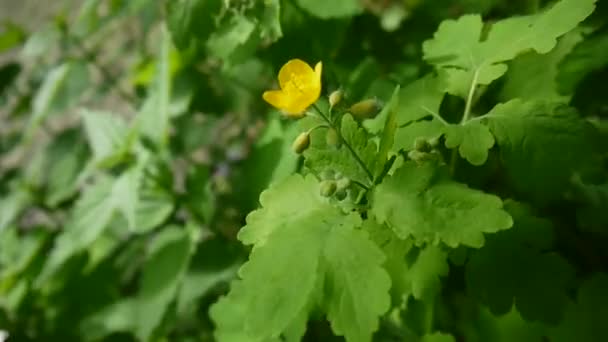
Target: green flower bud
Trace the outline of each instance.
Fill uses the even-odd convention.
[[[295,139],[292,145],[292,149],[295,153],[300,154],[308,148],[310,144],[310,136],[308,132],[303,132]]]
[[[343,97],[343,91],[339,89],[337,90],[332,92],[329,96],[329,103],[332,108],[338,104],[339,103],[340,103]]]
[[[336,200],[337,198],[340,202],[341,201],[345,199],[347,195],[347,191],[343,189],[342,190],[338,190],[335,194]]]
[[[328,146],[337,147],[341,146],[341,141],[336,130],[334,128],[330,128],[327,130],[326,137],[326,142]]]
[[[338,180],[342,178],[343,176],[343,174],[342,173],[338,171],[339,172],[335,172],[334,177],[335,180]]]
[[[439,144],[439,137],[435,137],[433,138],[428,140],[429,143],[433,148],[438,146]]]
[[[347,189],[351,184],[351,180],[348,178],[344,177],[336,181],[337,185],[337,189],[340,190],[342,190]]]
[[[333,195],[336,191],[337,187],[336,182],[332,180],[326,180],[321,182],[320,187],[320,194],[325,197],[329,197]]]
[[[424,161],[426,158],[427,153],[416,150],[413,150],[408,152],[408,158],[414,161],[419,162]]]
[[[356,103],[351,106],[348,111],[355,117],[361,119],[366,119],[375,117],[378,114],[382,107],[379,101],[375,99],[368,99]]]
[[[432,146],[426,138],[420,137],[416,139],[414,146],[415,150],[421,152],[429,152],[432,150]]]

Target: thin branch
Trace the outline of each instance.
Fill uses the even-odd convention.
[[[370,182],[374,182],[374,178],[372,174],[365,164],[354,150],[350,145],[343,137],[340,131],[334,127],[334,125],[321,111],[316,104],[312,104],[313,107],[324,120],[333,128],[334,128],[343,144],[350,152],[353,157],[367,175],[370,181]]]
[[[479,75],[479,67],[475,70],[467,98],[463,118],[462,116],[461,124],[462,124],[466,123],[469,118],[471,111],[472,106],[473,98],[476,88]]]
[[[449,125],[449,123],[442,118],[439,114],[422,105],[422,106],[419,107],[422,109],[433,116],[435,118],[445,125]]]

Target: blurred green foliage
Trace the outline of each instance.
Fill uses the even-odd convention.
[[[608,1],[600,0],[324,0],[82,0],[75,9],[70,3],[31,33],[23,22],[0,22],[0,331],[8,331],[8,341],[385,341],[606,341],[608,277],[608,99],[604,93],[608,61]],[[292,141],[301,133],[319,125],[319,117],[292,122],[262,101],[262,91],[273,88],[279,68],[292,58],[323,63],[322,98],[317,105],[325,112],[329,93],[342,88],[344,97],[331,118],[336,137],[326,140],[327,130],[314,128],[310,146],[301,157],[291,151]],[[368,119],[339,114],[355,102],[372,98],[385,105],[378,115]],[[335,182],[328,199],[319,195],[319,180]]]

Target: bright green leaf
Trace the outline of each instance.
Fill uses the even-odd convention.
[[[451,93],[462,97],[466,97],[472,84],[478,84],[487,85],[504,74],[508,68],[503,62],[510,60],[526,50],[532,49],[541,54],[547,53],[555,47],[556,39],[574,28],[583,20],[592,13],[595,7],[595,0],[562,0],[547,10],[535,15],[516,17],[501,20],[493,24],[485,40],[481,41],[483,24],[480,15],[465,15],[456,20],[447,20],[442,23],[432,39],[425,42],[423,46],[425,60],[442,69],[446,73],[447,89]]]
[[[372,212],[379,222],[386,222],[402,240],[412,236],[416,243],[437,243],[442,242],[451,247],[463,245],[479,248],[484,244],[484,233],[492,233],[512,227],[512,220],[509,214],[502,209],[502,201],[498,197],[469,188],[464,184],[452,181],[444,168],[439,167],[433,163],[416,164],[408,161],[390,177],[374,189],[372,200]]]
[[[445,147],[452,149],[458,147],[459,154],[473,165],[477,166],[482,165],[486,162],[488,155],[488,151],[495,143],[494,137],[487,126],[482,124],[478,121],[469,121],[464,124],[452,124],[445,126]]]
[[[385,116],[386,118],[379,145],[377,156],[374,165],[374,178],[377,179],[384,169],[389,153],[394,145],[394,137],[397,127],[396,120],[397,106],[399,102],[399,86],[397,86],[394,91],[388,104],[383,108],[382,112],[386,112],[387,114],[380,113],[379,115]]]
[[[368,184],[372,181],[373,175],[371,174],[375,159],[378,152],[376,143],[372,141],[370,135],[355,121],[351,115],[347,114],[342,118],[340,131],[344,140],[339,148],[325,145],[316,145],[315,142],[319,139],[311,138],[313,144],[304,153],[306,166],[320,174],[326,170],[329,170],[341,172],[344,176],[363,184]],[[361,163],[353,156],[352,151],[359,156]]]
[[[436,139],[443,135],[447,128],[447,126],[439,120],[434,119],[432,120],[420,120],[398,128],[395,135],[394,151],[397,151],[402,149],[407,151],[415,149],[415,143],[418,138],[424,138],[428,140],[432,139]]]
[[[334,333],[345,336],[348,341],[368,341],[378,326],[378,316],[388,309],[389,301],[388,291],[390,284],[388,276],[381,266],[385,258],[380,249],[368,239],[367,234],[354,228],[360,224],[360,218],[353,213],[346,215],[318,193],[318,183],[312,175],[305,178],[295,175],[263,192],[261,199],[262,208],[248,216],[247,224],[239,235],[239,239],[248,244],[256,243],[250,258],[238,273],[243,280],[236,283],[226,300],[235,301],[241,308],[245,320],[243,329],[253,338],[264,339],[277,337],[283,332],[291,329],[303,333],[302,327],[311,309],[323,298]]]
[[[324,19],[348,17],[356,15],[363,11],[362,3],[358,0],[336,0],[332,1],[316,0],[297,0],[297,4],[314,16]]]

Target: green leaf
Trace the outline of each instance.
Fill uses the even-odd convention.
[[[149,252],[149,257],[144,266],[140,289],[135,299],[135,332],[138,337],[145,341],[149,340],[161,322],[170,304],[175,300],[177,292],[186,271],[192,252],[192,243],[190,235],[187,231],[178,227],[166,227],[154,239]]]
[[[129,332],[133,330],[135,326],[135,317],[136,312],[135,299],[128,298],[105,307],[82,320],[79,327],[81,334],[88,341],[98,341],[113,333],[124,332]]]
[[[407,271],[403,273],[404,282],[409,285],[404,294],[410,294],[415,298],[423,301],[431,299],[438,294],[441,287],[441,277],[448,275],[449,267],[447,261],[447,252],[436,246],[427,246],[419,251],[415,261],[409,263]]]
[[[447,128],[447,126],[439,120],[434,119],[432,120],[422,120],[414,122],[398,128],[395,135],[395,141],[393,150],[397,151],[402,149],[406,151],[413,150],[415,147],[415,143],[418,138],[424,138],[428,140],[437,139],[443,135]]]
[[[487,305],[496,316],[508,313],[514,305],[526,321],[539,321],[556,324],[562,318],[564,307],[568,300],[567,293],[568,287],[574,278],[574,270],[566,260],[554,252],[548,251],[553,243],[553,234],[551,222],[535,216],[523,205],[509,201],[505,206],[514,219],[514,227],[507,231],[498,233],[488,238],[484,247],[480,250],[471,252],[466,268],[466,276],[468,291],[471,295]]]
[[[445,147],[452,149],[458,147],[459,155],[475,166],[483,165],[486,161],[488,156],[488,150],[493,147],[495,142],[494,137],[487,126],[482,124],[478,121],[469,121],[463,124],[452,124],[445,126]]]
[[[326,198],[320,196],[317,181],[311,176],[304,178],[294,175],[263,193],[261,197],[262,208],[248,216],[247,224],[239,234],[239,239],[245,243],[255,245],[249,260],[238,273],[242,280],[236,284],[226,299],[240,306],[246,321],[240,325],[251,337],[260,339],[275,338],[290,328],[302,332],[309,312],[318,305],[325,309],[334,333],[345,336],[347,341],[369,341],[373,332],[378,328],[378,316],[388,309],[390,280],[381,266],[384,260],[383,252],[368,238],[366,233],[355,229],[362,221],[353,213],[346,215],[338,208],[330,204]]]
[[[103,167],[110,167],[125,160],[127,157],[135,138],[134,131],[130,129],[122,118],[111,113],[85,110],[82,113],[84,127],[93,155],[93,159],[96,164]]]
[[[550,8],[536,15],[516,17],[501,20],[493,24],[485,40],[481,41],[483,24],[480,15],[465,15],[456,20],[447,20],[442,23],[432,39],[425,42],[423,46],[425,60],[441,69],[446,75],[446,88],[451,93],[465,98],[473,84],[487,85],[504,74],[508,67],[503,63],[512,59],[524,51],[532,49],[541,54],[547,53],[555,47],[556,39],[574,28],[583,20],[593,12],[596,0],[562,0]]]
[[[36,281],[38,286],[43,286],[46,281],[70,258],[74,255],[85,250],[89,246],[101,235],[112,218],[115,207],[111,197],[112,187],[112,182],[108,179],[102,179],[85,191],[76,204],[67,223],[65,228],[57,238],[54,246],[45,264],[43,271]]]
[[[581,341],[598,342],[606,340],[605,323],[608,316],[608,297],[605,290],[608,286],[608,275],[605,273],[597,273],[582,283],[578,291],[576,302],[569,305],[566,312],[566,315],[558,327],[549,329],[549,334],[551,341],[562,342],[577,340]]]
[[[0,35],[0,53],[7,51],[22,43],[25,39],[26,35],[22,28],[10,22],[5,22],[3,26],[4,26],[3,31]]]
[[[589,232],[608,234],[608,213],[605,209],[608,205],[608,183],[598,184],[586,184],[578,177],[574,177],[573,185],[575,190],[573,196],[579,204],[576,210],[577,222],[580,229],[584,231]]]
[[[223,20],[216,31],[212,34],[206,44],[207,49],[211,55],[219,59],[223,60],[224,67],[235,65],[243,61],[244,57],[248,57],[256,49],[259,38],[257,30],[257,26],[254,20],[244,15],[233,15]]]
[[[581,43],[575,46],[561,61],[557,74],[557,86],[560,92],[564,94],[570,94],[574,92],[576,87],[583,79],[588,74],[595,71],[600,70],[608,65],[608,35],[605,31],[587,38]]]
[[[220,284],[227,284],[236,277],[238,269],[242,262],[241,258],[235,246],[219,238],[214,238],[203,242],[199,245],[188,270],[184,276],[182,285],[179,290],[177,310],[179,315],[193,315],[198,308],[198,301],[203,297],[207,295],[216,287]]]
[[[259,194],[271,184],[285,179],[295,171],[298,165],[299,157],[292,149],[292,145],[294,140],[300,132],[296,124],[282,124],[278,115],[269,119],[265,128],[253,146],[251,152],[245,161],[243,161],[242,168],[236,172],[241,172],[240,177],[235,185],[239,190],[238,200],[244,210],[251,210],[257,208]]]
[[[85,143],[83,145],[83,139],[79,131],[75,130],[69,130],[58,136],[48,148],[45,152],[46,158],[44,170],[46,176],[45,203],[51,207],[55,207],[60,203],[73,196],[77,191],[78,181],[78,177],[85,167],[86,160],[90,154]]]
[[[366,56],[353,70],[349,70],[348,79],[345,83],[345,97],[353,101],[360,101],[367,92],[370,87],[370,85],[377,77],[377,76],[381,71],[380,66],[376,60],[370,56]],[[378,127],[376,131],[379,131],[382,127],[384,120],[378,120]]]
[[[535,323],[529,322],[523,319],[515,309],[506,314],[501,316],[492,315],[489,311],[484,308],[471,310],[468,308],[460,308],[469,311],[459,316],[459,322],[464,332],[463,334],[466,341],[475,342],[484,342],[488,341],[505,342],[519,341],[526,342],[541,342],[546,341],[546,327],[537,322]]]
[[[326,213],[324,220],[328,226],[339,226],[343,224],[355,225],[360,221],[352,216],[345,216],[338,210],[330,206],[327,199],[319,195],[319,185],[312,175],[304,179],[298,175],[291,175],[285,179],[272,185],[260,195],[261,208],[250,213],[246,219],[247,224],[239,231],[238,239],[245,244],[259,246],[263,245],[274,232],[290,225],[293,220],[298,220],[308,215],[314,216],[315,211]],[[347,217],[351,221],[345,220]]]
[[[441,88],[441,84],[440,79],[432,74],[429,74],[409,84],[401,90],[398,96],[399,102],[397,107],[396,122],[399,127],[398,132],[403,126],[407,127],[414,122],[432,115],[432,113],[438,113],[441,102],[444,96],[444,92]],[[371,133],[376,133],[382,130],[386,117],[381,113],[375,119],[364,121],[364,126],[369,129]]]
[[[573,172],[592,162],[598,144],[597,133],[591,124],[577,116],[574,110],[559,105],[533,102],[527,103],[518,100],[514,100],[503,104],[499,104],[486,115],[489,126],[496,140],[507,176],[514,190],[537,202],[549,202],[561,198],[568,185]]]
[[[63,264],[73,256],[86,250],[102,235],[111,222],[117,212],[123,214],[129,226],[133,227],[136,223],[134,219],[137,200],[137,190],[139,186],[142,168],[137,166],[130,168],[116,179],[108,178],[100,178],[91,188],[87,189],[77,202],[64,229],[57,239],[54,247],[46,263],[43,271],[36,281],[38,286],[42,286],[45,281],[59,270]]]
[[[390,177],[373,190],[371,212],[382,223],[386,222],[400,238],[405,239],[412,236],[417,244],[442,242],[451,247],[462,245],[479,248],[484,244],[484,233],[492,233],[512,227],[512,220],[509,214],[502,209],[502,201],[496,196],[472,189],[463,184],[452,181],[444,168],[431,163],[417,165],[413,162],[407,162]]]
[[[66,62],[52,69],[46,76],[42,84],[35,94],[32,103],[32,115],[26,131],[26,137],[30,138],[42,123],[48,116],[59,112],[63,112],[78,102],[89,85],[89,74],[88,67],[85,63],[79,62]]]
[[[316,139],[320,135],[315,135],[311,138],[312,142],[311,146],[304,153],[305,159],[305,165],[319,174],[327,170],[340,172],[346,177],[363,184],[369,184],[374,176],[370,174],[378,152],[376,143],[371,138],[365,129],[364,130],[350,114],[346,114],[342,118],[340,130],[344,140],[340,147],[329,146],[321,144],[317,145],[315,142],[322,139]],[[351,148],[359,157],[365,168],[354,158],[352,153]]]
[[[171,42],[167,30],[163,26],[159,46],[158,60],[155,78],[148,90],[148,95],[137,117],[137,122],[143,134],[150,138],[154,142],[163,148],[168,143],[170,120],[171,115],[170,110],[170,100],[172,91],[170,61]]]
[[[302,8],[311,14],[322,19],[339,18],[355,16],[363,11],[363,7],[361,2],[357,0],[336,0],[332,1],[314,0],[296,0],[297,4]]]
[[[57,45],[61,38],[61,33],[57,25],[49,24],[43,27],[29,36],[25,43],[21,52],[21,56],[25,59],[32,59],[37,58],[53,50],[53,47]]]
[[[32,200],[32,196],[29,192],[24,189],[15,189],[9,193],[4,196],[0,198],[0,231],[5,229],[14,222],[25,208],[29,205]]]
[[[386,119],[380,140],[377,156],[374,165],[374,179],[376,180],[383,171],[389,154],[393,146],[395,132],[397,128],[396,121],[396,114],[397,112],[396,107],[399,102],[399,86],[397,86],[394,91],[388,104],[383,109],[379,115],[386,116]],[[383,115],[384,111],[387,113]]]
[[[278,337],[274,338],[261,338],[253,337],[244,331],[244,322],[246,318],[245,296],[246,292],[244,291],[242,282],[238,281],[233,281],[230,294],[222,297],[211,307],[209,312],[211,318],[215,324],[214,336],[217,342],[280,342],[282,339]],[[288,342],[295,342],[302,338],[303,330],[296,339],[287,339]]]
[[[167,26],[177,47],[181,49],[186,49],[194,42],[204,42],[214,30],[215,26],[215,18],[219,13],[222,6],[222,1],[218,0],[175,0],[166,2],[167,14]]]
[[[259,19],[260,34],[263,39],[267,39],[273,42],[277,40],[283,36],[280,19],[281,7],[280,0],[268,0],[261,2],[255,2],[254,16]]]
[[[437,333],[428,334],[422,337],[421,342],[455,342],[456,340],[453,336],[449,334],[439,333],[435,332]]]
[[[565,101],[569,101],[569,96],[564,96],[558,92],[558,82],[557,78],[560,71],[562,61],[583,38],[581,34],[580,30],[575,30],[560,38],[556,47],[548,53],[542,54],[532,52],[519,56],[510,64],[500,96],[505,101],[517,98],[524,100]]]

